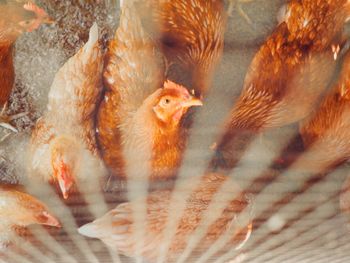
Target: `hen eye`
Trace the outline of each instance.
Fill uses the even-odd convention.
[[[31,21],[29,20],[26,20],[19,22],[19,25],[23,27],[25,27],[31,24]]]
[[[161,105],[164,107],[169,106],[171,104],[171,100],[168,98],[163,98],[161,102]]]

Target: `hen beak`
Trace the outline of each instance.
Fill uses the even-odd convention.
[[[94,238],[98,237],[99,230],[97,226],[92,222],[93,223],[89,223],[82,226],[78,229],[79,234],[92,238]]]
[[[55,23],[55,20],[50,17],[47,17],[43,19],[42,22],[42,23],[46,24],[51,25]]]
[[[62,161],[58,170],[55,177],[56,177],[60,187],[64,199],[67,199],[69,195],[69,191],[73,184],[73,182],[72,175],[68,166]]]
[[[192,99],[190,99],[186,101],[185,101],[181,104],[183,108],[188,108],[194,106],[202,106],[203,104],[201,100],[197,98],[193,97],[190,98]]]
[[[45,221],[40,224],[44,225],[51,226],[60,228],[61,226],[60,222],[53,216],[47,212],[45,210],[43,213],[44,218],[45,216]]]

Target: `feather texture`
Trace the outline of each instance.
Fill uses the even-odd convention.
[[[223,184],[230,180],[228,177],[218,174],[208,174],[203,176],[201,182],[187,200],[185,209],[170,247],[167,262],[172,262],[183,251],[187,244],[188,239],[198,226],[203,219],[203,213],[209,206],[215,195]],[[136,254],[135,247],[135,242],[132,238],[133,227],[132,222],[132,203],[122,203],[102,217],[80,228],[79,232],[84,235],[91,237],[99,238],[112,248],[121,252],[126,255],[133,256]],[[169,213],[169,207],[171,199],[171,191],[155,191],[150,194],[147,199],[147,215],[144,247],[139,251],[143,257],[150,261],[154,261],[164,238],[162,234],[167,222]],[[231,199],[218,218],[210,225],[206,234],[199,246],[199,251],[204,251],[235,223],[235,218],[249,203],[245,196],[241,195],[237,196],[231,192]],[[236,246],[245,241],[246,237],[250,231],[251,227],[249,219],[242,228],[233,233],[228,246]],[[232,189],[237,188],[233,182],[228,182],[232,184]]]
[[[159,42],[169,62],[180,65],[182,74],[190,73],[190,82],[188,85],[195,90],[197,96],[203,95],[211,84],[211,80],[216,67],[220,60],[222,54],[224,41],[224,36],[226,25],[227,15],[224,9],[223,1],[219,0],[214,0],[210,1],[204,0],[153,0],[151,1],[143,1],[140,4],[140,13],[144,15],[143,22],[146,26],[148,32],[151,32],[153,38]]]
[[[133,127],[135,115],[137,111],[143,103],[146,98],[162,86],[164,79],[164,75],[160,58],[154,44],[144,30],[134,7],[134,1],[128,1],[123,4],[119,27],[116,32],[114,39],[110,42],[106,56],[106,67],[104,73],[104,80],[107,89],[99,109],[98,118],[98,132],[97,136],[102,155],[107,165],[113,173],[125,177],[123,169],[125,165],[123,155],[123,147],[129,133],[142,132],[138,131],[138,127]],[[150,137],[146,134],[145,138]]]
[[[58,150],[63,162],[68,162],[66,166],[71,166],[76,177],[82,179],[89,175],[97,176],[103,169],[97,154],[97,148],[95,136],[95,121],[97,106],[102,90],[102,83],[103,55],[98,42],[98,28],[96,23],[90,28],[90,36],[88,42],[80,49],[78,53],[68,60],[57,73],[50,89],[47,111],[43,117],[39,119],[33,132],[31,142],[31,153],[30,174],[33,176],[40,176],[47,181],[51,179],[53,174],[54,152]],[[95,168],[91,171],[86,173],[85,166]]]
[[[34,224],[42,224],[56,227],[60,227],[59,221],[49,213],[45,205],[35,198],[23,192],[19,191],[15,188],[11,186],[0,186],[0,250],[8,245],[16,236],[17,229]]]
[[[335,68],[337,55],[343,43],[342,34],[344,24],[349,15],[348,2],[344,0],[335,0],[319,1],[307,0],[303,1],[291,0],[286,7],[286,15],[282,21],[261,47],[255,56],[248,70],[241,94],[231,112],[222,138],[218,144],[218,150],[226,161],[227,166],[232,168],[236,163],[238,155],[232,157],[232,150],[239,134],[246,131],[253,134],[268,128],[278,127],[292,123],[308,116],[329,84]],[[216,159],[214,166],[219,163]]]
[[[154,42],[144,30],[135,7],[139,1],[124,3],[120,20],[120,25],[116,32],[115,37],[109,45],[104,78],[106,85],[106,92],[98,112],[98,132],[97,136],[103,159],[113,174],[123,178],[127,177],[125,169],[127,160],[144,154],[143,163],[151,163],[151,179],[162,179],[173,176],[177,167],[178,167],[183,146],[179,136],[180,130],[179,122],[190,106],[199,105],[184,87],[164,79],[164,62],[160,53],[157,49]]]
[[[350,157],[349,142],[350,136],[349,132],[350,126],[350,122],[348,117],[350,113],[350,53],[348,52],[344,61],[340,76],[336,84],[331,90],[315,113],[300,124],[300,131],[304,144],[307,149],[305,156],[297,164],[298,168],[315,173],[320,173],[346,160]]]

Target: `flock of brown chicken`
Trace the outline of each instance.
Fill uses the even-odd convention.
[[[176,179],[198,107],[204,105],[223,51],[225,29],[228,16],[224,0],[125,0],[120,3],[121,14],[118,28],[105,51],[101,43],[98,26],[95,22],[90,29],[89,38],[85,45],[58,70],[50,89],[46,111],[36,122],[27,151],[29,156],[27,171],[32,184],[53,184],[59,188],[65,200],[76,192],[91,192],[109,176],[121,181],[138,180],[143,184]],[[255,136],[268,129],[279,127],[300,121],[300,131],[307,154],[293,165],[302,171],[316,174],[328,171],[349,158],[350,98],[350,60],[344,26],[350,15],[350,3],[346,0],[291,0],[280,11],[278,25],[257,52],[247,72],[241,94],[235,103],[204,175],[188,175],[201,178],[186,201],[185,208],[167,251],[167,261],[172,261],[187,248],[189,240],[204,219],[204,213],[215,203],[223,202],[217,217],[212,221],[198,246],[199,252],[207,249],[228,231],[232,231],[226,245],[227,249],[240,248],[254,230],[250,219],[237,227],[235,220],[238,214],[249,207],[251,201],[238,188],[232,178],[226,175],[234,168]],[[100,239],[116,251],[129,256],[140,256],[154,263],[159,257],[159,248],[166,238],[165,231],[170,214],[169,209],[173,191],[168,189],[149,191],[146,200],[144,242],[141,248],[137,246],[134,206],[138,199],[119,205],[102,217],[81,227],[78,231],[83,235]],[[20,1],[0,1],[0,104],[3,108],[0,117],[1,128],[17,131],[10,122],[15,118],[20,118],[27,113],[6,116],[6,106],[14,83],[13,46],[19,34],[34,30],[44,23],[54,23],[43,10],[31,2],[24,4]],[[3,185],[0,189],[0,248],[9,245],[18,227],[39,224],[60,227],[60,223],[39,200],[18,190],[17,186]],[[173,81],[174,68],[187,79],[186,85]],[[344,194],[340,197],[343,211],[350,210],[346,204],[348,197]],[[342,68],[339,74],[335,70],[340,64]]]

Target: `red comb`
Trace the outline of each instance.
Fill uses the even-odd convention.
[[[23,8],[29,11],[31,11],[35,13],[38,18],[41,18],[47,16],[46,12],[42,9],[40,8],[32,2],[29,2],[25,4],[24,3]]]
[[[189,97],[191,96],[188,90],[183,86],[175,83],[169,80],[166,80],[164,83],[164,89],[173,89],[177,90],[184,95],[186,96],[184,97]]]

